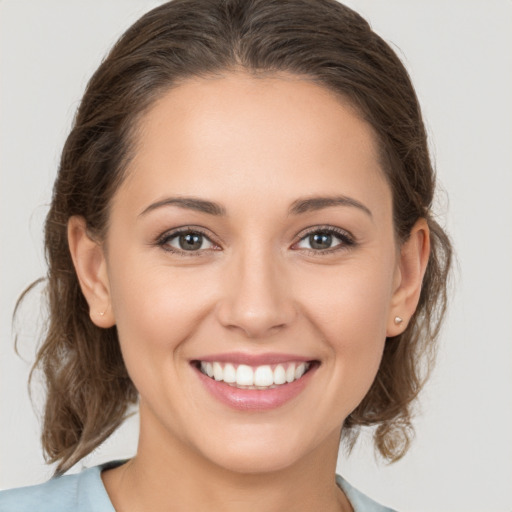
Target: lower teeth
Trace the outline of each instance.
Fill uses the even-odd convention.
[[[278,385],[274,384],[270,386],[259,386],[251,385],[253,386],[242,385],[238,385],[235,383],[227,383],[223,381],[226,384],[232,387],[234,387],[240,389],[260,390],[264,390],[273,389],[281,386],[286,384]]]

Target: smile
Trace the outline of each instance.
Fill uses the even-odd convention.
[[[244,412],[251,411],[262,411],[279,408],[302,393],[321,365],[320,361],[303,357],[283,354],[271,354],[251,355],[236,353],[218,355],[192,360],[191,365],[202,384],[210,396],[233,409]]]
[[[211,362],[199,361],[198,368],[203,374],[216,381],[223,382],[233,387],[241,389],[255,389],[260,390],[273,389],[293,382],[301,378],[311,367],[311,362],[289,362],[281,364],[255,366],[255,367],[244,364],[227,363],[216,361]]]

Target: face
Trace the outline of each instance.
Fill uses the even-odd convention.
[[[319,85],[287,75],[257,79],[241,73],[218,78],[191,80],[166,93],[141,120],[136,153],[125,180],[113,199],[104,255],[111,316],[117,326],[123,355],[130,375],[141,396],[141,445],[158,452],[164,446],[177,446],[203,460],[239,472],[271,471],[288,467],[328,447],[335,455],[342,423],[367,393],[378,369],[390,323],[393,295],[397,285],[398,253],[393,229],[391,193],[380,167],[372,131],[347,104]]]

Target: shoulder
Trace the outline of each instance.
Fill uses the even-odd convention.
[[[336,481],[338,485],[344,492],[352,506],[355,512],[397,512],[392,509],[382,506],[352,486],[344,479],[340,475],[336,475]]]
[[[121,462],[110,463],[84,470],[78,474],[66,475],[54,478],[42,484],[14,489],[0,492],[0,512],[60,512],[115,512],[101,479],[101,471],[113,465],[119,465]]]
[[[101,479],[101,470],[120,465],[123,461],[116,461],[85,470],[78,474],[56,477],[43,484],[4,491],[0,491],[0,512],[32,512],[36,510],[40,512],[115,512]],[[393,510],[380,505],[353,487],[340,476],[336,475],[337,483],[347,496],[355,512],[394,512]]]

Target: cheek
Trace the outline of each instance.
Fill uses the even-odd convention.
[[[184,272],[173,272],[168,267],[143,265],[138,262],[136,257],[125,257],[111,272],[111,295],[121,349],[126,367],[133,383],[143,399],[150,404],[153,411],[159,411],[158,404],[171,388],[176,392],[173,399],[167,402],[165,410],[173,411],[174,417],[183,406],[183,402],[191,401],[190,390],[182,387],[182,377],[186,368],[182,363],[191,337],[207,310],[208,297],[207,290],[199,289],[201,281]]]
[[[206,302],[204,294],[199,292],[197,279],[181,278],[174,273],[165,268],[151,270],[146,267],[125,265],[126,273],[121,267],[114,272],[112,283],[112,300],[119,334],[121,339],[144,340],[142,348],[152,346],[168,349],[187,336],[191,326],[196,322]],[[143,268],[144,272],[139,275],[132,269]]]
[[[315,318],[314,322],[320,330],[324,330],[329,333],[329,339],[343,339],[350,344],[365,337],[370,341],[374,337],[385,338],[386,327],[393,290],[393,266],[382,261],[364,264],[364,261],[309,275],[305,272],[301,281],[301,289],[299,293],[303,296],[311,315]]]
[[[380,264],[376,266],[364,266],[354,265],[322,277],[317,275],[314,283],[303,282],[304,287],[309,289],[305,313],[321,337],[326,355],[326,362],[333,376],[333,384],[327,402],[336,402],[346,414],[350,413],[366,395],[374,379],[379,367],[386,339],[386,330],[392,293],[392,267]]]
[[[116,262],[109,271],[112,302],[119,338],[124,359],[130,375],[139,389],[148,379],[155,381],[183,371],[178,363],[190,349],[197,329],[207,321],[209,325],[212,306],[218,299],[218,280],[210,268],[173,268],[159,261],[155,263],[150,261],[147,255],[125,250],[122,254],[112,255],[112,261]]]

